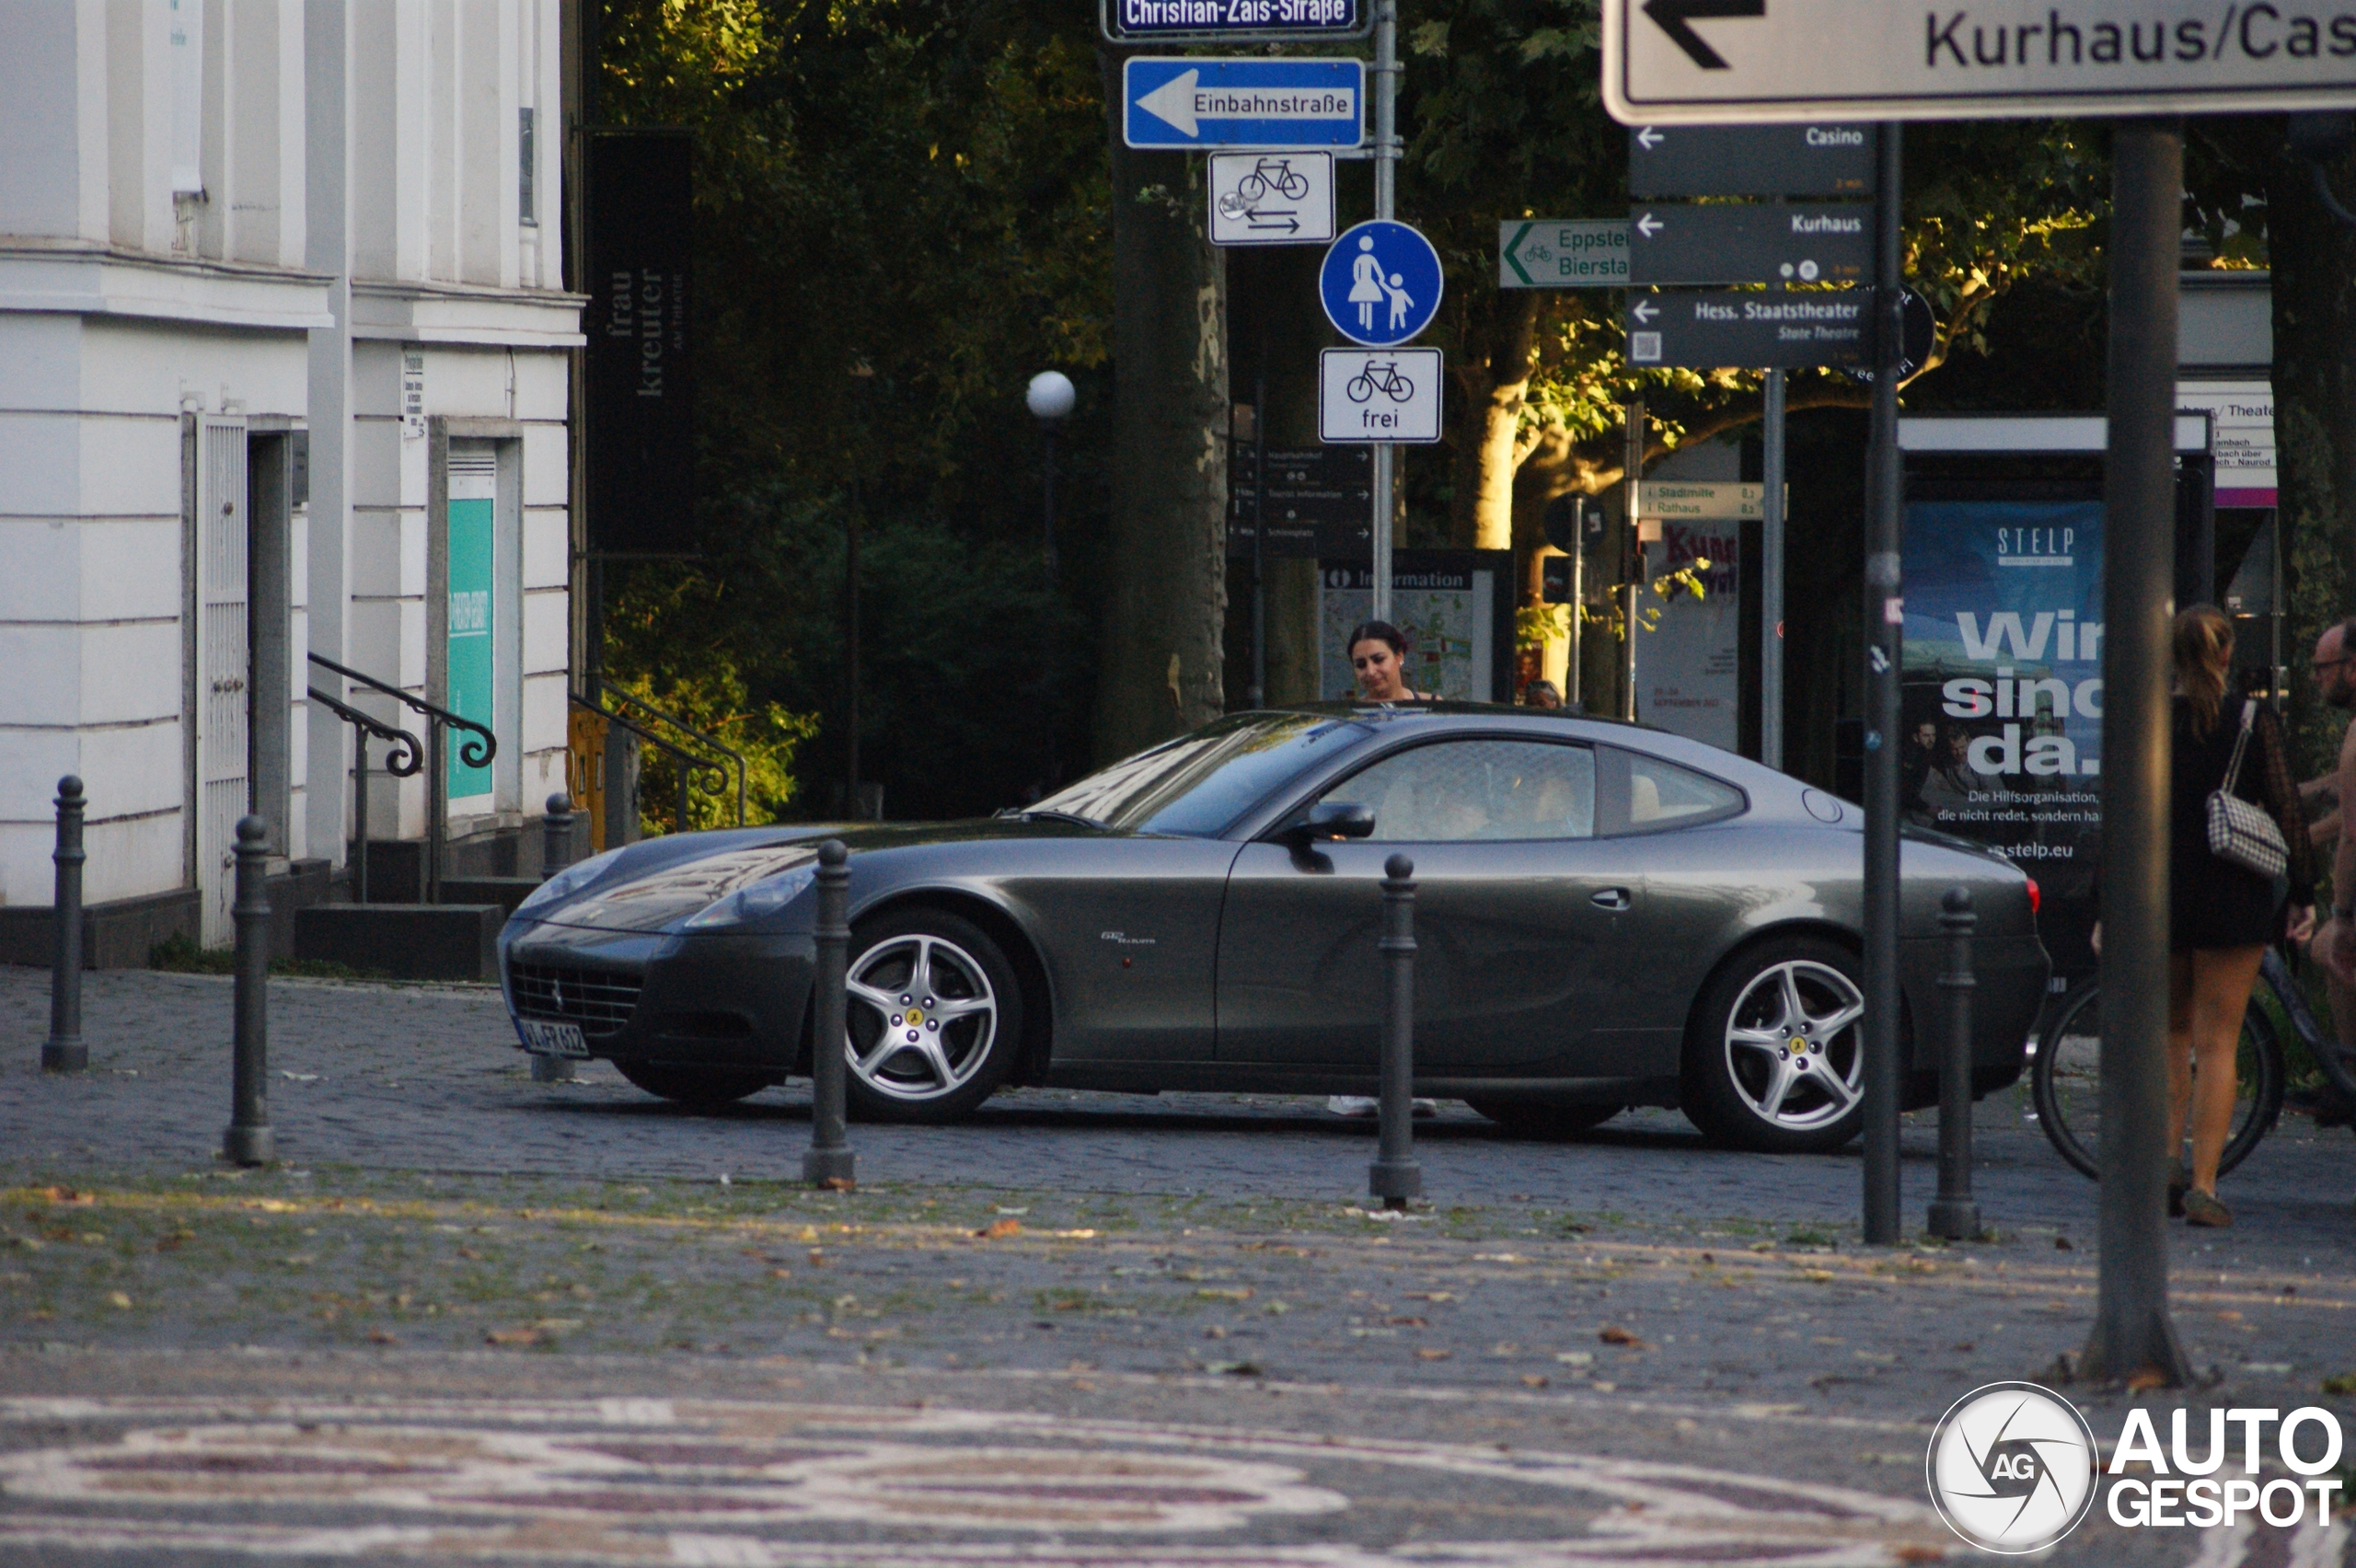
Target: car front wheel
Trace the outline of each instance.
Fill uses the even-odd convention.
[[[1763,943],[1726,966],[1706,986],[1691,1022],[1684,1055],[1682,1104],[1687,1115],[1713,1140],[1742,1148],[1772,1152],[1819,1152],[1838,1149],[1856,1136],[1862,1122],[1863,1000],[1856,957],[1827,940],[1795,938]]]
[[[847,1096],[852,1114],[870,1120],[939,1124],[964,1118],[1000,1085],[1014,1063],[1022,1035],[1022,998],[1014,967],[990,936],[973,923],[944,910],[914,909],[887,915],[855,930],[849,970]]]

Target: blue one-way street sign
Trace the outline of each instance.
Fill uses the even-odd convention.
[[[1132,148],[1188,149],[1242,147],[1276,150],[1359,146],[1363,139],[1364,62],[1352,59],[1236,59],[1133,57],[1124,62],[1124,143]]]
[[[1436,313],[1443,289],[1443,270],[1434,246],[1414,227],[1392,221],[1377,219],[1356,225],[1333,242],[1321,271],[1321,297],[1329,321],[1345,337],[1360,344],[1381,347],[1407,342],[1425,329]]]

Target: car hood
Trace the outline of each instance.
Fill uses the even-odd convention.
[[[567,902],[525,917],[537,923],[618,931],[655,932],[674,927],[742,887],[812,864],[822,841],[839,838],[854,856],[938,844],[1097,836],[1099,832],[1069,823],[995,818],[927,824],[831,824],[726,830],[666,836],[629,847],[605,874]]]

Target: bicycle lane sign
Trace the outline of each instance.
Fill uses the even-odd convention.
[[[1328,244],[1334,235],[1334,166],[1331,154],[1312,152],[1215,154],[1209,157],[1210,238],[1218,246]]]
[[[1331,444],[1434,444],[1441,438],[1443,358],[1438,349],[1326,349],[1320,355],[1320,440]]]

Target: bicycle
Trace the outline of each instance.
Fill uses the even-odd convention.
[[[1399,373],[1397,361],[1382,364],[1369,363],[1345,385],[1345,394],[1353,403],[1367,403],[1378,390],[1398,403],[1408,403],[1414,398],[1415,389],[1412,380]]]
[[[2075,985],[2031,1043],[2030,1089],[2040,1128],[2064,1159],[2087,1177],[2099,1179],[2101,998],[2098,976]],[[2283,1043],[2272,1020],[2255,994],[2245,1015],[2236,1061],[2237,1090],[2233,1123],[2218,1168],[2221,1174],[2235,1168],[2274,1127],[2283,1105],[2287,1076]],[[2278,949],[2267,949],[2259,974],[2310,1056],[2342,1093],[2356,1097],[2356,1067],[2336,1037],[2323,1031]]]
[[[1239,182],[1238,192],[1248,202],[1260,201],[1273,189],[1287,199],[1297,202],[1306,197],[1311,190],[1308,177],[1291,168],[1289,159],[1258,159],[1253,170]]]

